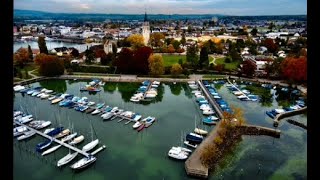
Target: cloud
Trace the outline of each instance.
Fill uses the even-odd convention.
[[[146,8],[148,13],[153,14],[163,13],[164,14],[213,14],[218,13],[232,15],[279,15],[307,14],[307,0],[160,0],[162,1],[154,0],[76,0],[14,0],[14,8],[18,9],[35,10],[53,12],[78,13],[84,12],[89,13],[108,13],[131,14],[142,14]]]

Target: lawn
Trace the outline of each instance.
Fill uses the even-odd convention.
[[[186,60],[186,55],[162,55],[164,61],[164,65],[165,67],[172,66],[174,64],[179,62],[179,59],[182,59],[183,64]],[[209,62],[210,62],[214,59],[211,57],[209,57]]]
[[[232,62],[230,63],[226,63],[224,62],[225,58],[216,58],[215,63],[218,64],[225,64],[225,69],[228,70],[237,70],[237,68],[240,63],[239,61]]]

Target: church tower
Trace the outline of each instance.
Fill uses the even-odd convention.
[[[147,15],[145,11],[144,23],[143,21],[142,30],[142,35],[144,39],[144,43],[146,47],[148,43],[150,38],[150,28],[149,23],[147,19]]]

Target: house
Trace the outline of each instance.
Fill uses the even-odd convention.
[[[254,64],[255,69],[255,73],[257,76],[262,75],[266,75],[265,69],[265,65],[272,59],[270,57],[262,56],[242,56],[244,61],[249,61],[253,66]]]
[[[104,51],[106,54],[114,52],[112,50],[112,48],[114,42],[110,40],[107,40],[104,45]]]

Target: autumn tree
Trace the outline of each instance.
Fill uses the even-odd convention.
[[[30,45],[28,45],[28,49],[29,61],[32,61],[33,59],[33,53]]]
[[[198,63],[201,70],[202,68],[203,67],[207,67],[209,65],[209,61],[208,52],[206,47],[202,47],[200,52],[200,56],[199,63]]]
[[[303,82],[307,81],[307,58],[302,56],[298,58],[291,57],[287,57],[281,64],[281,66],[282,76],[287,79],[290,80],[297,82]]]
[[[175,51],[175,49],[172,44],[170,44],[167,49],[168,53],[174,53]]]
[[[256,68],[254,64],[247,60],[245,61],[243,61],[241,71],[242,74],[246,74],[248,76],[252,77],[254,75]]]
[[[85,51],[85,57],[86,55],[85,62],[87,64],[91,64],[92,62],[93,60],[94,62],[95,57],[95,53],[92,51],[94,50],[88,49]]]
[[[172,65],[171,69],[170,73],[171,71],[171,75],[176,76],[181,74],[183,70],[183,69],[180,64],[176,63]]]
[[[79,51],[78,50],[74,48],[73,50],[72,48],[71,55],[74,57],[78,57],[79,55]]]
[[[264,67],[268,77],[272,76],[273,77],[279,77],[281,74],[281,66],[282,62],[284,59],[280,57],[273,60],[271,59],[269,59],[266,60],[267,62]]]
[[[186,43],[185,33],[183,33],[181,38],[180,42],[184,47]]]
[[[163,42],[165,38],[164,34],[159,32],[155,32],[157,33],[152,33],[150,36],[150,43],[152,47],[161,47],[163,44]]]
[[[195,69],[196,67],[196,66],[198,63],[198,47],[196,45],[192,45],[187,48],[186,59],[187,62],[191,63],[191,64]]]
[[[41,53],[35,57],[35,61],[39,66],[39,74],[45,76],[51,76],[62,75],[64,72],[64,61],[58,59],[58,57],[53,55],[47,55],[43,53]]]
[[[269,38],[265,39],[264,41],[262,41],[261,45],[265,46],[268,50],[268,51],[272,53],[276,53],[277,52],[279,48],[277,44],[274,43],[273,39],[270,39]]]
[[[39,36],[38,39],[38,44],[40,52],[41,53],[43,53],[48,54],[48,50],[46,44],[45,37],[43,36]]]
[[[143,46],[144,46],[144,39],[142,35],[138,34],[134,34],[130,35],[127,39],[127,41],[129,41],[131,45],[131,46],[133,49],[137,49]]]
[[[164,64],[162,56],[159,54],[153,54],[155,55],[151,55],[148,60],[149,62],[149,64],[150,74],[156,76],[164,74]]]
[[[151,48],[146,46],[144,46],[134,51],[133,59],[133,63],[130,70],[131,73],[140,74],[148,74],[149,70],[149,64],[148,60],[150,56],[153,52]]]
[[[23,68],[25,64],[29,61],[29,54],[27,50],[23,48],[21,48],[14,54],[13,58],[14,60],[14,64],[18,65],[21,68]]]
[[[174,40],[172,41],[171,42],[171,43],[176,51],[177,50],[180,48],[180,44],[182,43],[178,42],[180,41]]]
[[[115,61],[113,65],[116,66],[118,71],[122,73],[127,73],[129,72],[129,68],[132,67],[133,61],[133,51],[128,48],[122,48],[121,52],[120,52]]]

